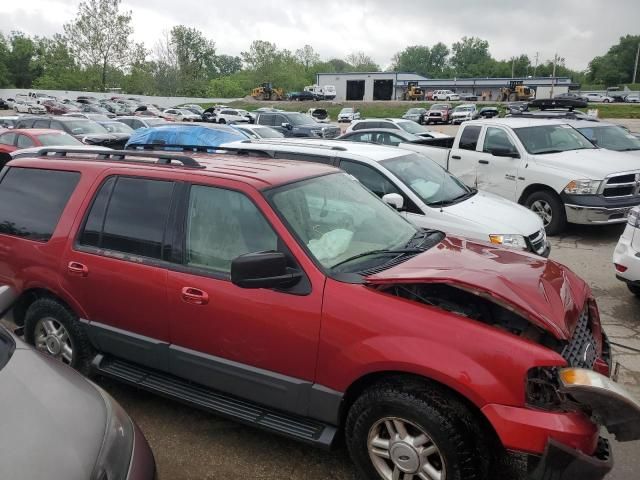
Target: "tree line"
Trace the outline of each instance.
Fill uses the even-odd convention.
[[[63,32],[52,37],[30,37],[18,31],[0,35],[0,88],[12,87],[41,89],[102,91],[118,87],[130,94],[181,96],[241,97],[247,95],[251,88],[268,81],[288,91],[300,90],[306,85],[314,83],[316,72],[337,73],[351,71],[380,71],[381,67],[369,56],[362,52],[355,52],[344,58],[322,59],[310,44],[293,51],[279,48],[272,42],[256,39],[239,57],[218,52],[214,41],[195,28],[180,25],[163,34],[150,49],[133,41],[132,12],[122,10],[121,0],[84,0],[79,6],[75,18],[63,26]],[[502,60],[494,59],[490,54],[488,41],[474,37],[464,37],[449,47],[442,43],[409,46],[394,56],[388,69],[418,73],[431,78],[551,76],[555,65],[556,76],[570,76],[576,82],[605,87],[632,82],[635,55],[640,41],[640,35],[626,35],[603,56],[594,57],[585,71],[575,71],[568,68],[563,57],[540,61],[525,54]]]

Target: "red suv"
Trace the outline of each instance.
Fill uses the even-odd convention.
[[[639,438],[639,404],[609,378],[612,364],[609,347],[590,288],[565,267],[547,259],[414,227],[349,175],[327,165],[231,153],[194,156],[148,152],[66,152],[54,149],[11,161],[0,177],[0,311],[13,307],[13,317],[30,344],[84,372],[93,371],[231,418],[326,448],[341,434],[361,475],[368,479],[487,479],[496,453],[508,450],[531,454],[535,478],[602,478],[612,466],[607,442],[599,438],[599,424],[604,425],[622,441]]]

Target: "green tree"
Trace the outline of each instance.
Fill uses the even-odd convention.
[[[232,56],[223,54],[215,57],[215,65],[218,75],[223,77],[232,75],[238,72],[242,69],[242,62],[241,58],[237,56]]]
[[[464,36],[459,42],[455,42],[452,46],[451,66],[452,66],[454,75],[458,77],[467,77],[486,76],[486,73],[493,67],[492,62],[493,60],[489,52],[489,45],[487,41],[476,37],[468,37]]]
[[[447,46],[440,42],[431,47],[418,45],[414,46],[410,46],[395,55],[393,61],[393,68],[398,71],[413,72],[426,76],[434,78],[439,78],[444,76],[447,71],[449,50]]]
[[[21,32],[12,32],[9,39],[10,49],[7,60],[7,67],[12,84],[17,88],[32,88],[33,80],[41,74],[41,67],[34,60],[36,53],[36,46],[33,40]]]
[[[133,31],[131,24],[131,12],[120,12],[121,0],[87,0],[80,3],[75,19],[69,23],[64,25],[64,29],[67,45],[80,65],[99,69],[101,76],[101,86],[104,91],[107,85],[107,73],[110,68],[124,67],[129,62],[130,44],[129,38]]]
[[[302,64],[307,71],[320,62],[320,55],[316,53],[312,46],[308,45],[304,45],[301,49],[297,49],[295,53],[296,58],[300,64]]]
[[[218,78],[210,80],[207,90],[207,96],[215,98],[235,98],[247,96],[247,91],[238,80],[230,76]]]
[[[199,96],[205,93],[208,79],[216,75],[216,58],[215,43],[204,36],[202,32],[194,28],[178,25],[171,30],[171,45],[175,52],[179,75],[178,90],[181,95],[192,96]]]
[[[85,72],[75,63],[74,59],[65,44],[63,37],[55,34],[53,38],[44,38],[38,39],[36,43],[38,52],[37,61],[40,65],[42,73],[39,77],[34,80],[33,86],[37,88],[46,89],[79,90],[86,86],[87,80],[85,76]]]
[[[605,55],[596,57],[589,63],[587,75],[587,79],[593,83],[601,83],[607,86],[613,86],[625,83],[631,83],[633,76],[633,72],[637,50],[640,45],[640,35],[627,35],[620,38],[619,43],[611,47]]]
[[[350,54],[345,58],[345,62],[353,67],[353,71],[360,72],[376,72],[380,71],[380,67],[373,59],[373,58],[360,51],[361,52],[354,52]]]
[[[11,83],[8,66],[9,58],[9,46],[7,41],[4,35],[0,32],[0,88],[7,87],[11,85]]]

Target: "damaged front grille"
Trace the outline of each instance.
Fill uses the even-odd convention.
[[[597,358],[596,341],[593,335],[589,315],[589,309],[585,307],[579,318],[574,332],[572,337],[568,343],[563,349],[561,354],[570,367],[579,368],[592,369]]]

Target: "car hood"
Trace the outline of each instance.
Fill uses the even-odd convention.
[[[445,212],[475,224],[487,234],[517,234],[528,236],[540,231],[543,227],[540,217],[527,208],[499,196],[479,190],[474,196],[462,202],[443,208]]]
[[[107,420],[107,412],[104,399],[96,387],[72,369],[27,347],[22,341],[13,337],[17,347],[9,361],[0,372],[0,425],[0,450],[3,454],[3,460],[0,464],[0,479],[21,478],[28,479],[45,478],[53,480],[85,480],[90,478],[103,441]],[[7,330],[1,330],[0,335],[8,335]]]
[[[586,283],[565,267],[553,261],[532,255],[460,238],[447,236],[442,242],[427,251],[383,272],[366,277],[365,282],[371,285],[379,285],[399,283],[445,283],[480,295],[516,312],[537,326],[548,331],[559,339],[569,339],[574,329],[579,315],[587,301],[590,292]]]
[[[575,150],[550,154],[538,155],[532,155],[532,157],[537,164],[571,173],[575,179],[582,179],[586,178],[596,180],[601,180],[611,174],[628,171],[633,171],[640,170],[640,165],[635,155],[630,155],[626,152],[620,152],[601,149],[588,149],[586,150]]]
[[[451,115],[454,117],[462,116],[466,117],[467,116],[471,116],[475,114],[477,112],[469,111],[459,111],[457,112],[453,112]]]

